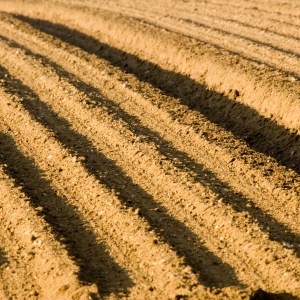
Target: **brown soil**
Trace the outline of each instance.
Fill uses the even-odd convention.
[[[225,0],[201,2],[192,0],[172,1],[86,0],[14,1],[0,0],[0,299],[291,299],[300,299],[300,100],[300,6],[279,0],[267,1]]]

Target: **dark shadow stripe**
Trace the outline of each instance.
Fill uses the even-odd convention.
[[[269,29],[265,27],[254,26],[248,23],[232,19],[222,18],[224,17],[218,17],[218,19],[224,21],[234,23],[241,25],[245,27],[251,28],[257,30],[263,31],[269,33],[279,36],[283,38],[290,39],[294,40],[299,43],[300,42],[300,38],[296,37],[295,36],[281,33],[274,30]],[[291,25],[288,23],[284,22],[274,21],[279,23],[286,24],[284,23]],[[189,22],[193,23],[195,21],[188,19]],[[209,17],[214,18],[214,16],[213,15],[209,15]],[[300,26],[294,25],[292,25],[298,28],[300,27]],[[271,43],[270,45],[272,47],[273,47]]]
[[[268,234],[270,239],[282,243],[287,242],[294,245],[296,253],[300,258],[300,248],[298,245],[300,242],[300,236],[292,231],[286,226],[281,223],[258,207],[252,200],[246,197],[241,193],[234,192],[230,186],[218,178],[215,174],[211,172],[203,165],[198,163],[186,153],[176,149],[168,142],[161,137],[159,133],[151,130],[142,124],[138,118],[127,113],[118,105],[111,100],[103,96],[101,91],[90,84],[84,82],[73,74],[68,72],[60,66],[43,56],[33,53],[28,49],[24,48],[28,54],[43,62],[44,65],[52,69],[59,77],[63,77],[72,85],[89,97],[91,103],[105,107],[110,114],[113,115],[115,120],[119,119],[125,122],[128,126],[130,131],[142,137],[144,142],[150,141],[155,143],[158,147],[157,150],[164,156],[170,160],[180,169],[188,172],[193,175],[194,182],[198,182],[212,190],[218,197],[228,204],[237,212],[247,212],[246,218],[250,218],[257,221],[262,231]],[[16,44],[15,46],[22,47]],[[49,121],[52,118],[48,117]]]
[[[284,21],[280,20],[273,19],[269,19],[269,20],[280,24],[284,24],[288,26],[294,27],[300,29],[300,25],[298,25]]]
[[[69,73],[60,66],[43,56],[35,54],[26,49],[27,53],[34,56],[38,59],[43,61],[43,64],[53,69],[60,77],[64,77],[71,84],[77,88],[99,104],[104,106],[108,104],[108,111],[113,114],[115,119],[121,119],[127,123],[131,131],[143,136],[146,140],[150,140],[155,142],[161,154],[175,162],[174,158],[176,158],[178,163],[177,167],[189,171],[193,170],[194,176],[194,181],[199,182],[209,188],[221,198],[226,203],[232,206],[233,209],[238,212],[247,212],[246,218],[250,218],[257,221],[262,231],[268,234],[270,239],[280,243],[287,242],[295,245],[295,252],[300,258],[300,249],[297,245],[300,241],[299,235],[293,232],[286,226],[282,224],[261,209],[255,206],[255,203],[240,193],[234,192],[227,184],[223,182],[214,174],[206,169],[204,165],[199,164],[191,158],[185,153],[174,148],[156,132],[154,132],[141,124],[138,118],[127,114],[117,105],[112,101],[102,96],[101,91],[93,86],[82,81],[73,74]]]
[[[250,298],[250,300],[298,300],[299,298],[288,293],[284,292],[274,293],[266,292],[261,289],[259,289],[253,293]]]
[[[50,181],[46,180],[41,170],[37,168],[34,160],[27,157],[17,148],[13,139],[0,131],[0,162],[6,165],[5,170],[8,175],[14,179],[17,185],[22,186],[22,190],[30,200],[31,207],[44,207],[40,214],[50,225],[57,240],[66,245],[67,250],[71,259],[79,266],[79,279],[87,283],[96,283],[99,291],[101,295],[116,294],[124,295],[129,293],[129,288],[133,286],[133,282],[128,275],[126,270],[119,266],[109,255],[104,244],[100,244],[97,240],[98,238],[81,217],[81,214],[71,205],[67,203],[67,199],[63,196],[58,195],[56,191],[52,188]],[[30,90],[19,81],[9,76],[5,77],[7,91],[13,95],[17,95],[20,90],[28,101],[33,101],[32,97],[36,97]],[[8,71],[0,66],[0,79],[5,74],[9,75]]]
[[[199,280],[203,285],[211,287],[212,286],[222,287],[235,285],[245,287],[238,279],[233,268],[207,249],[203,244],[200,238],[195,234],[183,223],[172,217],[164,207],[154,201],[153,197],[132,181],[116,163],[98,151],[86,137],[74,131],[71,124],[64,119],[57,116],[45,103],[41,102],[35,92],[25,85],[19,80],[11,76],[6,77],[7,85],[6,84],[7,92],[13,95],[19,95],[23,99],[22,104],[35,120],[53,132],[55,136],[73,155],[87,157],[82,163],[88,172],[93,175],[110,189],[119,193],[119,199],[125,206],[140,210],[140,215],[144,217],[148,222],[151,228],[167,243],[176,251],[178,255],[185,258],[185,262],[191,266],[194,272],[198,274]],[[10,74],[2,66],[0,70],[2,74]],[[26,180],[22,183],[27,186]],[[90,280],[94,279],[91,274]],[[59,199],[61,203],[64,199]],[[64,235],[68,238],[68,234]]]
[[[197,27],[201,27],[207,29],[213,30],[220,33],[224,35],[227,35],[235,37],[239,39],[243,39],[243,40],[252,42],[254,44],[265,46],[266,48],[270,48],[283,53],[286,54],[300,58],[300,54],[297,53],[289,50],[286,50],[280,47],[274,45],[267,42],[264,42],[251,38],[241,35],[236,34],[232,32],[224,30],[214,27],[206,25],[203,23],[192,21],[188,19],[181,19],[187,23],[190,23],[196,25]]]
[[[204,85],[197,82],[184,75],[170,71],[165,70],[154,64],[140,59],[135,56],[105,44],[90,36],[60,24],[56,24],[46,21],[33,19],[22,16],[16,16],[21,20],[30,24],[34,27],[88,52],[106,60],[125,71],[134,74],[139,80],[147,82],[155,87],[160,89],[167,95],[173,97],[178,98],[183,105],[204,115],[212,122],[231,132],[237,137],[244,139],[253,150],[263,153],[276,159],[278,163],[292,169],[298,173],[300,172],[300,145],[299,136],[268,118],[263,117],[257,113],[257,111],[245,105],[231,100],[222,94],[211,91]]]
[[[291,71],[282,67],[280,68],[270,62],[268,62],[261,60],[255,58],[231,49],[222,45],[222,46],[218,44],[199,39],[192,35],[184,34],[179,31],[173,31],[160,26],[151,21],[146,21],[142,19],[134,17],[130,18],[142,23],[147,24],[160,30],[163,30],[174,34],[180,34],[184,40],[186,38],[194,40],[203,45],[209,45],[220,51],[225,51],[230,54],[237,59],[242,58],[247,61],[253,64],[253,63],[257,66],[261,66],[262,64],[266,67],[272,70],[276,69],[285,74],[290,75],[299,80],[300,80],[300,74]],[[192,23],[196,25],[198,24],[198,27],[202,27],[211,30],[218,31],[224,34],[231,35],[235,36],[242,39],[251,41],[252,43],[257,44],[261,42],[242,36],[237,35],[231,32],[223,31],[220,29],[208,26],[204,24],[191,21],[187,19],[181,19],[188,23]],[[271,44],[266,44],[266,47],[271,48],[273,47],[276,51],[281,51],[279,48],[275,49],[276,47]],[[286,54],[298,56],[290,51],[291,52]]]
[[[5,169],[6,173],[15,180],[16,184],[20,186],[29,199],[32,207],[42,207],[43,211],[39,213],[50,225],[56,238],[60,243],[65,244],[70,258],[79,266],[79,279],[86,283],[95,283],[97,284],[100,295],[119,294],[129,293],[128,289],[133,286],[133,282],[129,277],[126,271],[117,264],[109,255],[104,244],[99,243],[96,236],[81,217],[74,207],[71,206],[63,196],[59,196],[51,186],[51,183],[45,179],[43,173],[36,166],[34,160],[28,158],[23,153],[19,151],[13,139],[0,131],[0,151],[3,157],[0,162],[7,165]]]

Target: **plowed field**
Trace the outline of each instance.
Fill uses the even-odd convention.
[[[217,0],[209,1],[179,0],[154,1],[56,0],[42,1],[0,0],[0,299],[274,299],[300,299],[300,17],[300,5],[295,1]]]

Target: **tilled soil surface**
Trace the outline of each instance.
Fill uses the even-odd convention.
[[[0,0],[0,299],[300,299],[300,25],[300,6],[294,1],[216,0],[204,2],[193,0],[138,1],[122,0],[56,0],[42,1]]]

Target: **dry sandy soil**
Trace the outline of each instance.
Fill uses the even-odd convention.
[[[0,299],[253,299],[300,299],[300,17],[300,6],[297,1],[223,0],[202,1],[190,0],[113,0],[81,0],[17,1],[0,0]]]

